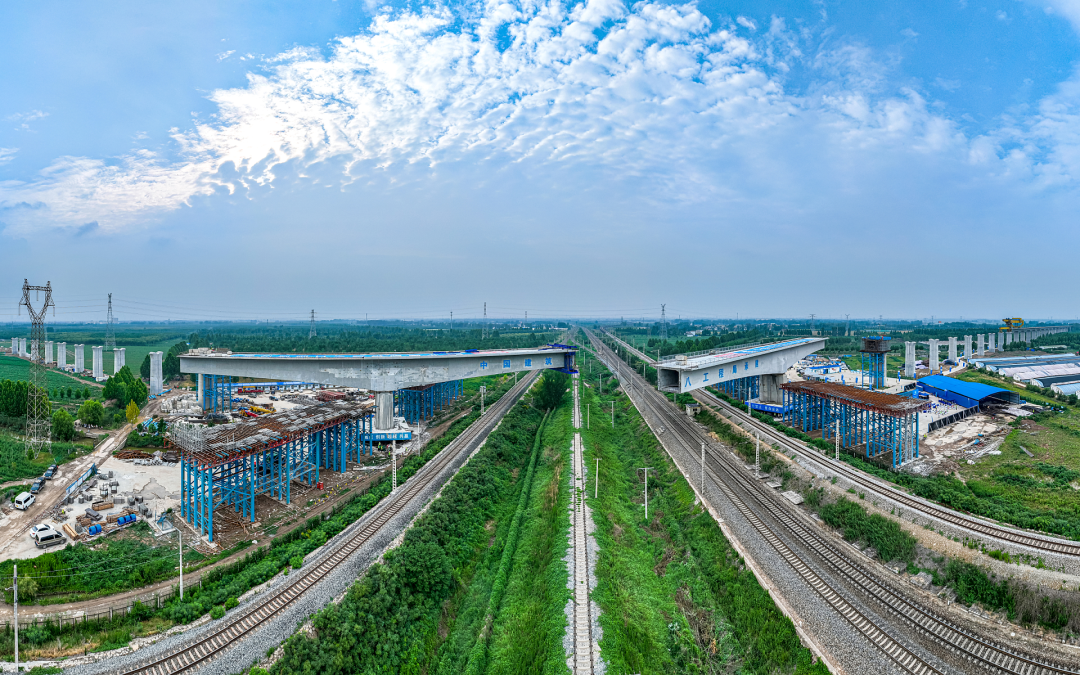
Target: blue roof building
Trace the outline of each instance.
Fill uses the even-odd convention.
[[[941,399],[951,401],[966,408],[978,406],[984,402],[992,401],[1008,404],[1020,404],[1019,394],[1005,389],[984,384],[964,381],[942,375],[933,375],[918,380],[915,388],[929,393]]]

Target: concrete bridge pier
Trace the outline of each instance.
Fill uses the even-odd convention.
[[[374,426],[375,430],[386,431],[392,429],[393,422],[394,400],[394,391],[380,391],[375,393],[375,413]]]
[[[916,358],[916,342],[905,342],[905,363],[904,372],[906,377],[910,378],[914,378],[915,374]]]
[[[780,387],[784,382],[784,374],[764,374],[760,376],[759,385],[759,402],[779,405],[783,405],[783,393]]]

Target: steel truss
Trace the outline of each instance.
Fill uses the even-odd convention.
[[[421,420],[426,421],[434,417],[436,413],[451,405],[453,401],[461,398],[463,391],[463,379],[424,386],[395,390],[395,413],[399,416],[404,417],[409,424],[415,424]]]
[[[865,455],[868,460],[892,452],[891,461],[894,468],[919,457],[919,435],[918,412],[892,413],[846,401],[834,399],[805,390],[792,390],[784,388],[783,392],[784,400],[783,420],[788,425],[806,432],[820,431],[822,440],[835,440],[838,424],[841,447],[851,450],[865,449]]]
[[[758,398],[759,394],[759,388],[760,376],[748,376],[723,382],[715,386],[717,390],[722,392],[741,401],[746,401]]]
[[[210,541],[214,541],[214,511],[223,506],[230,507],[243,517],[255,523],[255,497],[261,494],[287,504],[291,504],[291,485],[294,480],[310,486],[319,484],[321,471],[345,472],[350,462],[359,463],[363,454],[373,455],[374,444],[364,438],[373,428],[373,413],[366,412],[352,418],[309,429],[290,437],[283,437],[256,449],[230,453],[224,457],[214,457],[206,451],[205,430],[200,428],[201,439],[195,441],[177,440],[181,448],[181,516]],[[236,450],[236,442],[224,442],[225,451]]]

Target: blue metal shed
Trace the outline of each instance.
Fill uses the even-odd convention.
[[[918,380],[916,384],[917,389],[927,392],[942,399],[951,401],[966,408],[974,407],[987,400],[992,399],[1005,403],[1018,404],[1020,400],[1019,394],[1005,389],[984,384],[964,381],[942,375],[933,375]]]

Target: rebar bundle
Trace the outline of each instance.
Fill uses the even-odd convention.
[[[44,286],[32,286],[24,278],[23,297],[19,307],[25,306],[31,319],[31,344],[30,355],[31,363],[28,392],[25,450],[27,457],[32,460],[37,458],[42,450],[51,451],[51,413],[48,392],[44,348],[46,336],[44,321],[49,306],[55,308],[51,293],[51,281]],[[41,292],[45,293],[44,303],[41,302]],[[36,296],[33,301],[30,296],[32,290]],[[41,303],[40,308],[35,307],[35,302]]]

